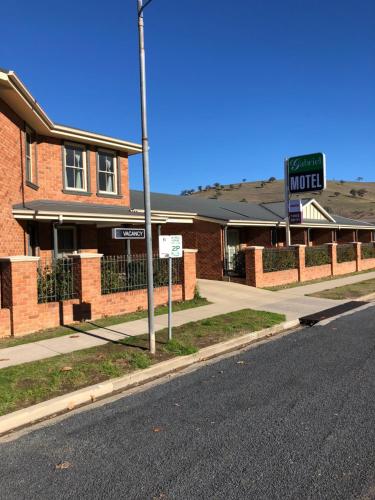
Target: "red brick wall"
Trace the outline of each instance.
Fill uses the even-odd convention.
[[[337,243],[347,243],[354,242],[356,239],[356,234],[355,230],[343,229],[341,230],[337,230]]]
[[[294,244],[301,244],[306,245],[307,243],[307,229],[305,228],[291,228],[291,243]]]
[[[96,155],[95,148],[90,145],[88,153],[90,160],[90,186],[91,196],[75,195],[63,193],[63,186],[62,141],[47,137],[37,136],[33,151],[38,174],[38,190],[33,189],[25,184],[25,166],[24,157],[25,149],[23,132],[25,123],[0,99],[0,176],[4,181],[0,183],[0,217],[1,221],[0,256],[15,255],[23,255],[27,253],[26,239],[24,229],[24,223],[17,222],[12,215],[12,205],[38,199],[46,199],[100,204],[129,206],[128,158],[126,153],[119,153],[118,158],[121,175],[121,192],[122,198],[112,198],[97,196],[96,169]],[[87,246],[94,249],[94,239],[92,231],[90,241],[83,244],[83,249]],[[40,231],[40,239],[43,239],[43,231]]]
[[[0,256],[13,255],[21,255],[25,253],[25,243],[24,232],[21,225],[13,219],[12,210],[13,204],[22,202],[23,196],[23,179],[22,175],[23,167],[22,161],[23,153],[21,130],[23,123],[10,109],[1,99],[0,101],[0,176],[1,180],[0,185],[0,216],[1,224],[0,247]]]
[[[315,229],[311,229],[310,232],[310,239],[311,243],[315,246],[333,242],[333,237],[332,230],[330,229],[323,229],[317,228]]]

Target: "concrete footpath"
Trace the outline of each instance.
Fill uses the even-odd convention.
[[[212,304],[200,307],[177,312],[173,314],[173,325],[178,326],[187,323],[247,308],[285,314],[288,321],[295,320],[305,315],[329,308],[348,301],[341,301],[306,297],[305,294],[314,292],[365,280],[375,278],[375,272],[338,279],[330,281],[283,290],[276,292],[254,288],[234,283],[205,280],[198,280],[200,291]],[[95,329],[88,332],[78,332],[60,337],[21,345],[0,350],[0,368],[18,365],[24,363],[40,360],[63,354],[102,345],[110,341],[117,341],[126,338],[147,333],[147,318],[108,327]],[[167,325],[167,314],[155,317],[155,331],[163,330]]]

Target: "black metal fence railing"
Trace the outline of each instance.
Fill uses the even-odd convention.
[[[329,247],[326,245],[322,246],[318,246],[306,247],[305,252],[305,266],[308,267],[319,266],[324,265],[331,264],[331,255]]]
[[[374,243],[362,243],[361,248],[361,257],[362,259],[366,259],[375,258],[375,248]]]
[[[129,256],[123,255],[117,255],[113,256],[103,256],[101,259],[101,290],[102,294],[131,291],[147,288],[147,259],[146,255],[133,255]],[[166,286],[168,285],[168,259],[161,259],[157,256],[153,256],[153,275],[155,288]],[[182,284],[182,258],[172,258],[172,284]]]
[[[75,283],[75,264],[73,258],[62,258],[44,262],[40,261],[38,267],[37,276],[38,298],[38,303],[44,303],[60,301],[72,299],[77,297],[77,293]]]
[[[296,269],[298,266],[297,249],[293,247],[282,247],[278,248],[267,248],[263,249],[263,273],[272,272],[291,269]]]
[[[225,275],[230,276],[234,276],[242,278],[246,277],[245,251],[240,250],[234,254],[229,258],[228,257],[224,259],[224,271]]]
[[[337,262],[339,263],[348,262],[356,260],[356,254],[355,249],[353,244],[340,244],[342,245],[337,245]]]

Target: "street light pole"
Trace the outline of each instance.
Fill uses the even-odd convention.
[[[144,204],[145,218],[146,247],[147,259],[147,285],[148,291],[147,295],[148,303],[148,319],[149,341],[149,347],[151,354],[155,354],[156,350],[155,343],[154,314],[153,276],[152,243],[151,209],[150,196],[149,159],[149,150],[147,120],[146,91],[145,49],[144,44],[144,31],[143,10],[152,0],[148,0],[143,6],[143,0],[137,0],[138,14],[139,48],[140,74],[141,113],[142,127],[142,143],[143,175]]]

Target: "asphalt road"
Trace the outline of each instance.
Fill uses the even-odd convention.
[[[0,441],[0,499],[7,499],[216,499],[373,499],[375,493],[375,307],[341,318],[327,325],[304,329],[226,359],[148,390],[72,416],[44,428],[35,430],[10,442]],[[67,463],[67,468],[56,468],[56,464]]]

